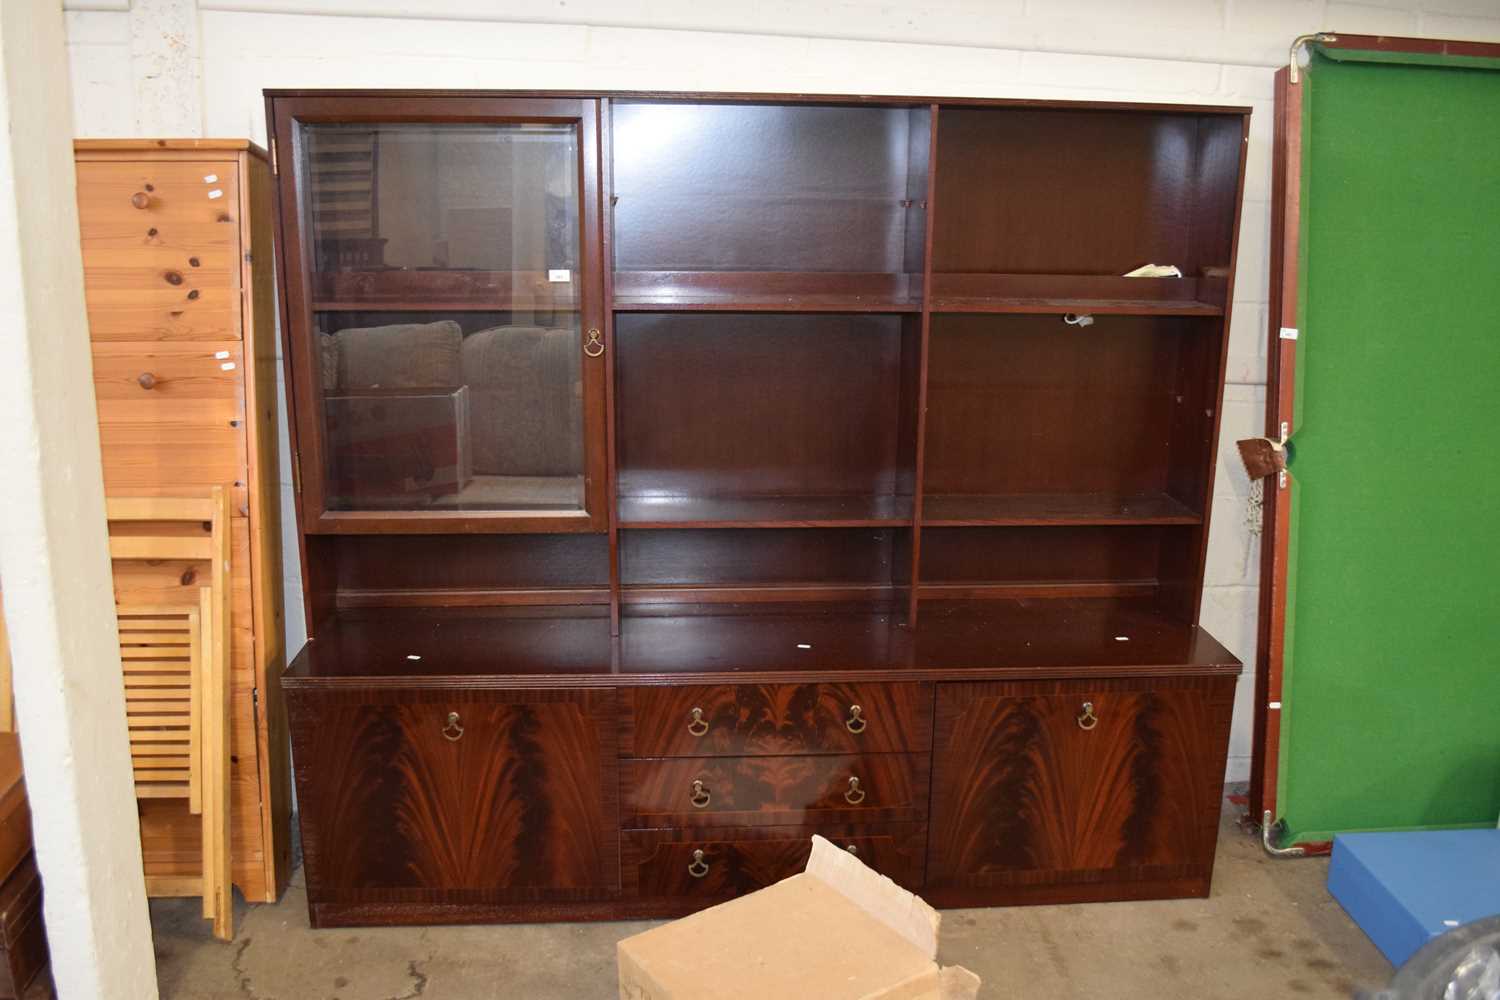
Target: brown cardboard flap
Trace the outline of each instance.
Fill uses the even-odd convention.
[[[870,916],[901,936],[930,959],[935,959],[941,918],[938,912],[914,894],[865,865],[853,854],[836,846],[821,836],[814,835],[812,850],[805,872],[821,880],[839,892]]]
[[[929,905],[822,838],[816,836],[807,870],[766,888],[621,941],[617,947],[620,1000],[761,1000],[772,997],[815,997],[821,1000],[974,1000],[980,980],[963,969],[940,969],[935,962],[939,916]]]

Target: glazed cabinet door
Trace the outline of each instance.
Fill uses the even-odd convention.
[[[940,684],[935,713],[933,792],[927,885],[932,888],[977,890],[972,900],[1020,901],[1038,886],[1146,882],[1177,884],[1180,896],[1206,892],[1213,859],[1234,685],[1233,677],[1128,681]],[[1106,890],[1100,899],[1120,895]]]
[[[294,691],[288,691],[309,895],[312,903],[474,903],[599,897],[617,890],[619,879],[613,691],[604,690],[548,691]]]
[[[604,334],[599,199],[598,101],[573,98],[333,97],[272,97],[270,107],[279,164],[280,218],[299,461],[306,523],[315,531],[595,531],[604,529]]]

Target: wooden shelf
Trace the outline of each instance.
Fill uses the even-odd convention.
[[[1167,316],[1223,316],[1224,282],[1219,278],[1126,278],[1118,276],[1080,275],[933,274],[932,312],[1030,314],[1092,313],[1097,314]]]
[[[575,283],[550,282],[545,272],[522,272],[432,269],[430,270],[388,269],[317,272],[311,276],[313,312],[355,311],[370,312],[392,311],[443,312],[465,311],[576,310],[578,306]]]
[[[620,527],[638,529],[904,527],[911,525],[912,497],[882,496],[663,497],[623,496],[617,501]]]
[[[1174,620],[1148,600],[1125,598],[1012,599],[925,602],[921,629],[907,629],[899,616],[873,611],[818,608],[814,613],[727,606],[708,608],[648,606],[622,619],[619,637],[610,637],[608,616],[578,608],[567,614],[511,609],[344,609],[322,624],[283,677],[291,688],[378,678],[391,682],[430,683],[433,678],[525,678],[531,684],[614,686],[665,677],[764,674],[800,671],[834,675],[909,676],[1111,676],[1126,667],[1133,673],[1237,673],[1238,662],[1203,630]]]
[[[952,495],[924,497],[922,523],[924,527],[1089,525],[1192,525],[1202,523],[1202,515],[1166,493],[1124,496],[1093,494]]]
[[[920,275],[850,272],[666,271],[616,271],[614,277],[614,310],[630,312],[700,311],[731,312],[920,313]]]

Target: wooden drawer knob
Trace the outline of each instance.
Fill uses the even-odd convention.
[[[156,386],[157,380],[153,373],[145,372],[138,376],[137,381],[141,388],[145,390],[151,390]]]
[[[151,200],[150,195],[143,191],[134,193],[131,197],[130,201],[134,208],[143,210],[149,207]]]
[[[165,272],[164,277],[167,283],[174,286],[181,285],[183,281],[183,277],[179,271],[170,270]]]

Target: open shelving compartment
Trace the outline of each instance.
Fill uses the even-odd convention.
[[[304,541],[316,606],[366,616],[388,607],[495,615],[496,629],[529,616],[608,617],[623,640],[670,617],[719,619],[725,629],[820,617],[829,629],[867,627],[866,615],[916,636],[930,611],[929,647],[963,616],[1047,626],[1070,609],[1125,610],[1189,627],[1196,621],[1229,312],[1246,121],[1243,109],[1009,102],[611,95],[590,104],[570,98],[503,138],[526,144],[557,136],[556,116],[575,120],[580,183],[560,204],[537,168],[492,200],[515,206],[542,189],[547,213],[526,216],[525,240],[491,247],[490,228],[520,227],[523,216],[486,218],[476,235],[450,192],[442,227],[413,257],[411,228],[436,225],[411,198],[396,147],[354,160],[389,192],[372,203],[385,217],[367,246],[341,236],[306,248],[304,304],[318,334],[450,320],[468,353],[492,330],[569,328],[591,339],[582,365],[545,383],[546,406],[562,406],[590,456],[567,498],[528,505],[525,482],[507,486],[503,503],[439,496],[418,513],[320,493],[327,511]],[[336,200],[310,206],[315,218],[339,221],[347,128],[327,133]],[[556,254],[557,213],[576,205],[582,237],[574,250]],[[458,137],[447,140],[443,170],[460,179],[480,162]],[[485,98],[484,116],[532,120],[523,99]],[[465,373],[471,418],[484,422],[484,382]],[[1141,264],[1177,265],[1180,278],[1125,278]],[[516,431],[542,404],[505,410]]]
[[[864,104],[727,103],[642,100],[612,102],[614,309],[668,311],[920,312],[931,112],[927,104],[899,107]]]
[[[916,359],[921,332],[918,317],[900,314],[645,312],[619,314],[615,321],[616,482],[622,602],[632,606],[687,601],[721,602],[888,601],[909,570],[914,478]]]
[[[616,493],[622,606],[631,614],[660,614],[676,605],[761,611],[788,605],[904,606],[911,552],[930,108],[826,104],[619,101],[612,104]]]
[[[1094,600],[1154,608],[1176,621],[1195,622],[1222,383],[1245,124],[1241,118],[1186,109],[943,106],[938,117],[922,459],[917,596],[951,614],[956,600]],[[1183,277],[1124,277],[1145,264],[1177,266]]]

